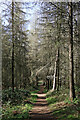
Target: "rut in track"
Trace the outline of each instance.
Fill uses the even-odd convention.
[[[38,97],[37,101],[34,105],[33,109],[29,112],[30,117],[29,120],[58,120],[54,118],[53,119],[52,112],[49,110],[48,105],[46,99],[46,94],[44,94],[42,93],[44,89],[43,85],[42,87],[41,85],[41,90],[39,91],[37,95]]]

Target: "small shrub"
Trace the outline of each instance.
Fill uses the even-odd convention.
[[[52,104],[56,103],[56,98],[50,97],[45,99],[48,101],[48,104]]]

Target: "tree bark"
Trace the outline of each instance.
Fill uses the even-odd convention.
[[[38,76],[36,76],[36,86],[38,86]]]
[[[74,69],[73,56],[73,11],[72,2],[69,2],[69,20],[70,24],[69,22],[70,28],[70,37],[69,50],[69,63],[70,69],[69,67],[70,72],[69,70],[70,74],[70,77],[69,75],[70,78],[69,77],[70,82],[70,98],[73,99],[75,98],[75,94],[74,81]]]
[[[55,64],[54,72],[54,76],[53,85],[53,90],[52,88],[53,92],[56,88],[56,83],[57,71],[57,67],[58,55],[58,51],[57,51]]]
[[[14,4],[13,0],[12,1],[12,90],[14,93]]]
[[[57,89],[58,91],[60,86],[59,75],[60,77],[59,72],[60,72],[59,69],[59,60],[60,56],[59,47],[58,49],[58,54],[57,67],[57,73],[58,85]]]

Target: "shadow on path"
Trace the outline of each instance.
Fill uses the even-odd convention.
[[[38,96],[37,102],[32,104],[34,105],[34,106],[32,110],[29,112],[30,118],[26,120],[58,120],[54,118],[53,117],[52,112],[49,110],[48,105],[46,99],[46,94],[43,94],[44,86],[41,86],[41,90],[37,93],[39,94],[35,94]]]

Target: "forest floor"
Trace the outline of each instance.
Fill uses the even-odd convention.
[[[14,101],[15,102],[8,100],[10,101],[4,101],[7,99],[5,99],[8,94],[10,95],[11,94],[11,90],[5,91],[4,95],[3,93],[4,102],[2,112],[2,120],[80,120],[80,99],[76,98],[72,101],[69,99],[68,92],[70,92],[66,89],[67,90],[62,89],[59,91],[55,91],[51,92],[51,90],[49,91],[48,92],[44,85],[37,88],[39,89],[31,89],[31,91],[30,92],[26,90],[19,90],[17,91],[15,90],[13,95],[16,95]],[[27,96],[24,96],[25,95]]]
[[[29,112],[29,116],[30,116],[29,120],[48,120],[46,119],[51,120],[56,120],[56,118],[53,118],[52,112],[50,110],[48,106],[48,104],[46,98],[46,94],[43,93],[44,89],[44,86],[40,86],[40,91],[36,94],[38,97],[36,103],[34,103],[34,105],[33,109]]]
[[[57,94],[54,92],[50,94],[54,94],[52,95],[48,95],[48,93],[46,94],[43,92],[45,91],[44,86],[40,86],[40,91],[34,95],[37,95],[38,96],[37,101],[34,103],[32,104],[34,105],[32,109],[32,110],[29,111],[29,119],[25,119],[28,120],[80,120],[80,116],[79,114],[80,110],[80,106],[77,100],[75,100],[72,102],[68,101],[70,100],[66,101],[66,95],[65,97],[66,93],[65,95],[58,93]]]

